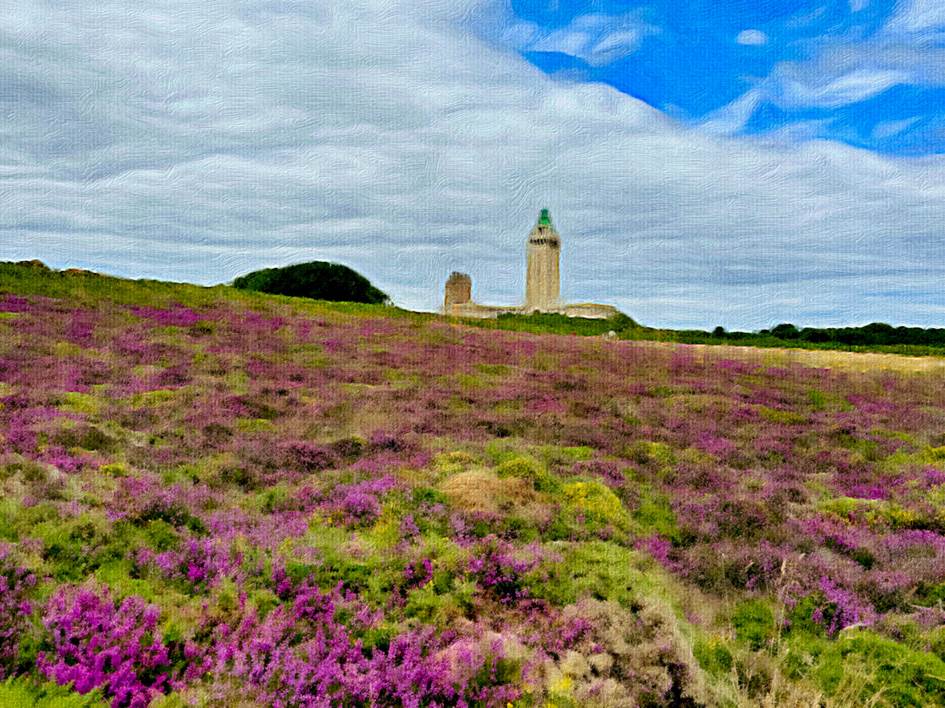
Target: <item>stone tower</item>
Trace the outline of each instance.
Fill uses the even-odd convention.
[[[454,272],[449,277],[445,285],[444,302],[444,312],[449,313],[452,306],[469,304],[471,301],[471,280],[470,276],[464,273]]]
[[[560,273],[559,268],[560,238],[552,224],[548,209],[542,209],[537,223],[528,236],[527,247],[527,263],[525,305],[525,311],[545,311],[557,309],[560,304]]]

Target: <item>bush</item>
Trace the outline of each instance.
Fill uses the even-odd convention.
[[[789,657],[789,667],[795,676],[810,672],[810,676],[826,694],[832,696],[841,691],[848,692],[852,677],[855,681],[856,695],[850,696],[851,704],[867,705],[872,696],[882,696],[881,705],[904,706],[919,706],[942,705],[945,701],[945,662],[930,652],[918,651],[868,630],[845,631],[834,641],[811,637],[798,637],[792,642]]]
[[[502,463],[496,468],[496,472],[499,477],[515,477],[529,481],[537,491],[554,491],[558,486],[557,481],[541,464],[529,457],[515,457]]]
[[[370,283],[366,278],[348,267],[339,264],[316,261],[279,268],[272,268],[255,271],[235,279],[233,283],[235,288],[266,293],[333,301],[356,302],[374,304],[385,304],[390,302],[389,297]]]
[[[774,614],[769,604],[762,599],[752,599],[739,603],[732,614],[731,620],[737,639],[747,642],[753,650],[761,649],[774,637],[776,628]]]
[[[577,705],[650,706],[660,705],[691,706],[703,704],[705,694],[704,677],[671,611],[664,604],[646,599],[632,612],[615,603],[586,599],[562,611],[563,636],[576,634],[570,648],[557,661],[544,666],[545,682],[550,688],[551,698],[576,701]]]
[[[620,531],[627,531],[629,527],[629,515],[619,499],[609,487],[595,480],[569,483],[563,486],[563,495],[569,508],[578,515],[583,517],[588,524],[594,529],[608,525]]]
[[[167,675],[163,672],[170,664],[168,650],[157,631],[158,608],[146,605],[140,597],[127,597],[117,609],[108,590],[94,587],[62,586],[51,598],[44,613],[43,622],[52,639],[53,652],[40,652],[38,663],[40,671],[61,685],[72,684],[75,690],[83,694],[98,688],[114,698],[113,705],[144,705],[164,691]]]
[[[26,677],[22,676],[8,679],[0,684],[0,705],[22,707],[31,706],[35,708],[88,708],[108,705],[102,701],[98,692],[82,695],[75,694],[66,687],[61,687],[56,684],[46,683],[39,684]]]
[[[36,583],[36,578],[28,569],[18,566],[0,547],[0,680],[7,674],[9,668],[15,668],[17,662],[20,646],[32,607],[29,598]]]
[[[559,549],[562,555],[560,562],[544,564],[527,575],[526,584],[531,596],[543,599],[559,606],[569,605],[588,597],[615,602],[628,608],[637,602],[640,594],[654,589],[651,576],[642,572],[640,567],[644,560],[637,552],[606,541],[591,541],[586,543],[568,544]]]

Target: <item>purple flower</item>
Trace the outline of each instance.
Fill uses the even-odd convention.
[[[157,629],[158,609],[135,596],[128,597],[116,608],[107,588],[62,586],[50,599],[45,608],[43,623],[50,634],[53,647],[52,653],[40,652],[37,665],[45,675],[62,685],[71,683],[80,694],[101,687],[112,700],[113,708],[146,706],[152,699],[165,691],[167,675],[161,671],[169,666],[168,648],[164,645]]]
[[[6,676],[17,656],[19,644],[27,625],[27,618],[32,612],[32,605],[28,598],[36,584],[36,577],[28,570],[14,563],[6,547],[0,543],[0,680]]]
[[[132,312],[137,316],[151,320],[157,324],[163,326],[174,326],[189,327],[195,325],[201,318],[198,314],[186,306],[179,304],[175,304],[168,308],[164,309],[160,309],[148,307],[133,307]]]

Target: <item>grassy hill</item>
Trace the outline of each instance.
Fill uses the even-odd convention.
[[[800,330],[789,324],[778,325],[772,329],[755,332],[728,332],[719,327],[712,331],[659,329],[640,324],[624,314],[608,319],[571,318],[564,315],[535,313],[530,315],[504,314],[495,319],[466,319],[464,324],[483,328],[536,333],[601,336],[625,340],[765,348],[786,348],[821,351],[845,351],[886,353],[910,356],[945,356],[945,329],[937,328],[894,327],[880,323],[857,327],[835,328],[804,328]]]
[[[244,292],[0,264],[0,705],[494,705],[945,705],[945,373],[940,368],[867,370],[804,364],[779,353],[484,329],[382,306],[316,302]]]

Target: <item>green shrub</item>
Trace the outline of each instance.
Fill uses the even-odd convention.
[[[681,540],[681,533],[673,510],[668,497],[654,489],[651,485],[645,484],[639,486],[639,501],[636,508],[632,513],[632,518],[640,528],[640,532],[645,535],[657,534],[677,542]]]
[[[701,668],[712,675],[719,676],[727,674],[732,670],[734,663],[732,653],[721,638],[714,637],[710,638],[698,638],[693,644],[693,653]]]
[[[628,607],[635,603],[641,593],[660,592],[660,580],[650,576],[642,569],[648,561],[635,551],[607,541],[590,541],[559,546],[555,544],[552,549],[561,555],[561,562],[546,563],[530,573],[525,579],[531,595],[561,606],[576,603],[580,598],[589,597],[600,600],[610,600]]]
[[[767,644],[774,638],[776,631],[775,617],[769,603],[761,599],[751,599],[739,603],[732,612],[731,620],[737,639],[745,642],[754,650],[758,650]]]
[[[612,490],[604,484],[595,480],[566,483],[562,488],[562,493],[567,505],[582,516],[593,525],[610,525],[619,530],[626,531],[629,527],[629,515],[620,500]]]
[[[529,481],[537,491],[553,491],[559,487],[558,480],[554,477],[537,461],[529,457],[519,456],[502,462],[496,469],[496,474],[500,477],[516,477]]]
[[[39,683],[27,677],[11,677],[0,683],[0,706],[7,706],[11,708],[105,708],[109,705],[98,690],[82,695],[74,692],[68,687],[48,682]]]
[[[900,706],[928,706],[945,704],[945,662],[933,653],[917,650],[868,630],[846,630],[835,641],[804,634],[792,637],[787,662],[788,669],[793,677],[808,675],[829,697],[843,690],[845,699],[864,706],[873,697],[880,696],[881,705]],[[847,696],[853,685],[853,696]]]
[[[235,288],[266,293],[323,300],[378,304],[383,304],[391,301],[387,295],[375,287],[363,276],[344,265],[319,261],[315,261],[279,268],[271,268],[255,271],[235,279],[233,283]]]
[[[676,462],[675,454],[670,446],[661,442],[639,440],[628,445],[624,451],[625,456],[641,464],[652,465],[658,469],[671,468]]]
[[[764,420],[774,423],[788,425],[796,425],[805,423],[807,420],[807,416],[801,413],[771,408],[765,406],[761,406],[757,409],[760,415]]]
[[[121,558],[127,550],[123,544],[112,544],[111,525],[104,516],[87,512],[78,516],[65,519],[46,520],[33,526],[31,534],[43,542],[43,558],[52,565],[52,574],[58,581],[75,581],[83,579],[101,565],[109,561]]]
[[[472,612],[473,600],[477,587],[474,581],[460,581],[445,573],[446,580],[432,581],[409,592],[404,609],[405,616],[421,622],[445,627],[451,622]]]

